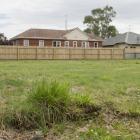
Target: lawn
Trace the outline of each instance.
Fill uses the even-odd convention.
[[[140,74],[140,60],[128,60],[92,61],[82,61],[0,61],[0,113],[8,106],[12,107],[13,104],[17,104],[20,109],[20,101],[24,99],[34,83],[42,79],[51,80],[55,80],[61,83],[65,82],[70,84],[71,89],[73,93],[84,94],[89,95],[92,99],[95,105],[99,106],[103,109],[100,117],[88,120],[81,121],[75,122],[67,122],[55,125],[51,129],[47,130],[48,134],[48,137],[56,137],[56,139],[79,140],[91,140],[95,139],[99,140],[110,139],[140,139]],[[117,115],[114,113],[119,112]]]

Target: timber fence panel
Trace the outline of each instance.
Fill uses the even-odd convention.
[[[112,49],[99,49],[100,51],[100,55],[99,59],[112,59]]]
[[[81,48],[71,48],[70,51],[70,59],[74,60],[72,59],[76,60],[74,59],[79,59],[80,60],[85,58],[85,50]]]
[[[85,48],[85,59],[99,59],[99,54],[100,56],[99,52],[99,49],[91,49],[87,48],[86,50]]]
[[[125,58],[128,59],[140,59],[140,48],[126,48],[125,51]]]
[[[43,48],[37,48],[37,59],[40,60],[52,60],[54,55],[54,49],[52,48],[45,48],[41,47]]]
[[[106,48],[71,48],[73,47],[67,48],[62,48],[44,47],[21,47],[7,46],[1,47],[0,45],[0,59],[3,60],[15,60],[13,59],[22,60],[81,60],[85,59],[86,60],[91,59],[95,60],[104,59],[124,59],[126,55],[123,54],[125,53],[130,53],[134,52],[134,50],[126,50],[122,49]],[[135,50],[136,57],[140,57],[140,53],[139,52],[137,55]],[[136,50],[139,51],[140,52],[140,48],[139,50]]]
[[[66,60],[70,58],[69,56],[70,54],[69,53],[69,49],[67,48],[54,48],[54,55],[53,59],[58,60]]]
[[[13,60],[17,59],[17,48],[13,47],[5,47],[7,48],[3,47],[0,47],[0,59],[3,60]]]
[[[36,48],[18,48],[18,59],[21,60],[34,60],[38,57],[37,56]]]
[[[124,49],[113,49],[113,58],[111,59],[124,59],[124,52],[125,54]]]

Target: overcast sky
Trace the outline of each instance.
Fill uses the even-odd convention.
[[[108,4],[112,6],[113,6],[117,13],[117,17],[114,20],[112,24],[116,25],[117,28],[121,33],[129,31],[129,26],[131,26],[131,31],[138,33],[140,33],[140,0],[0,0],[0,32],[5,33],[6,36],[11,37],[12,37],[21,32],[28,29],[29,28],[43,28],[64,29],[65,27],[65,15],[68,15],[68,28],[80,27],[82,29],[86,28],[83,24],[83,20],[86,15],[89,15],[91,10],[99,7],[103,7]]]

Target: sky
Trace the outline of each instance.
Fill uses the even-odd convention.
[[[84,17],[91,14],[91,10],[101,7],[101,8],[107,5],[113,6],[115,11],[117,12],[117,16],[113,20],[111,24],[116,26],[120,33],[123,33],[129,31],[140,33],[140,7],[139,9],[140,4],[140,0],[0,0],[0,33],[4,33],[8,38],[10,38],[30,28],[39,28],[60,29],[65,29],[65,18],[67,14],[68,25],[68,29],[78,27],[82,29],[85,29],[86,27],[83,23]]]

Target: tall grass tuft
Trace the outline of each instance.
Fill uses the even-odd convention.
[[[95,115],[93,114],[98,112],[99,108],[95,106],[94,105],[91,101],[90,97],[83,95],[79,95],[70,93],[70,88],[69,84],[63,83],[59,83],[55,81],[47,82],[49,81],[44,80],[37,82],[32,88],[27,95],[27,99],[26,97],[22,102],[17,102],[15,108],[13,105],[11,111],[10,109],[6,110],[4,114],[1,122],[6,126],[6,125],[14,127],[18,129],[22,129],[20,128],[26,129],[45,128],[46,126],[50,126],[57,123],[68,121],[75,121],[81,119],[86,119],[90,116],[94,116]]]
[[[36,84],[30,92],[29,94],[28,101],[30,103],[38,110],[39,110],[40,114],[43,118],[41,118],[45,121],[43,123],[47,124],[51,123],[55,123],[59,121],[60,122],[66,120],[67,113],[71,98],[69,92],[69,85],[64,83],[63,84],[59,84],[59,83],[55,81],[51,82],[47,82],[44,80]]]

